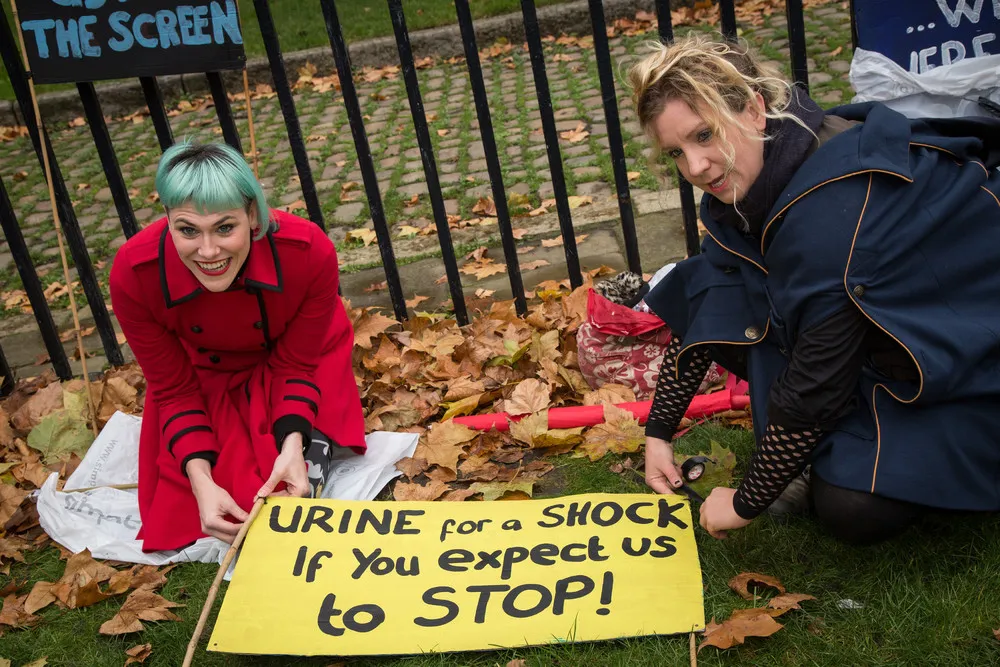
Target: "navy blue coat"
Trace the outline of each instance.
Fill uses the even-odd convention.
[[[701,254],[682,262],[648,295],[646,302],[685,342],[676,364],[664,363],[665,373],[683,368],[695,346],[738,345],[746,351],[755,433],[759,441],[766,427],[767,403],[772,383],[784,369],[799,334],[852,303],[907,351],[919,373],[919,382],[892,381],[866,365],[856,389],[857,409],[838,421],[817,445],[812,461],[815,471],[831,484],[938,507],[973,510],[1000,510],[1000,170],[1000,123],[989,119],[911,120],[877,103],[840,107],[829,112],[862,123],[826,142],[801,166],[768,215],[760,242],[710,218],[705,197],[700,213],[708,232]]]

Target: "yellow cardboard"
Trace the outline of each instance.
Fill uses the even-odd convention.
[[[371,655],[472,650],[686,632],[705,629],[702,584],[689,503],[679,496],[590,494],[550,499],[496,502],[366,502],[271,498],[250,529],[208,646],[209,650],[244,654]]]

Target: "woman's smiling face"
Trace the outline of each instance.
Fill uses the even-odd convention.
[[[681,174],[690,182],[726,204],[732,204],[743,198],[763,169],[763,142],[756,138],[763,134],[766,124],[766,117],[763,112],[763,100],[759,94],[744,110],[736,115],[736,122],[725,126],[725,140],[715,135],[703,117],[684,101],[676,99],[668,100],[652,126],[662,151],[674,159]],[[731,167],[727,162],[725,141],[731,145],[733,159]]]
[[[213,292],[225,291],[232,283],[249,253],[253,232],[251,220],[257,219],[254,211],[240,208],[214,213],[200,213],[190,205],[181,205],[168,210],[169,229],[176,249],[183,262],[196,277],[206,290]]]

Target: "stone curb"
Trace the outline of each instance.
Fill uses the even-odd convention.
[[[592,30],[587,0],[576,1],[540,8],[537,12],[540,31],[542,35],[573,34],[590,34]],[[460,31],[457,24],[411,32],[410,39],[415,58],[431,56],[446,58],[464,55]],[[146,105],[138,80],[103,84],[96,86],[104,114],[111,117],[127,115]],[[475,21],[477,45],[481,49],[503,37],[517,44],[525,42],[523,19],[519,12]],[[398,63],[398,53],[394,37],[380,37],[351,44],[349,48],[352,65],[356,68],[381,66]],[[49,122],[66,122],[84,114],[77,91],[69,90],[39,96],[39,107],[43,118]],[[157,77],[164,100],[168,103],[186,95],[208,95],[209,91],[206,79],[201,73]],[[308,62],[316,65],[320,72],[333,72],[335,67],[330,46],[282,54],[290,82],[298,79],[297,71]],[[638,10],[653,11],[654,0],[604,0],[605,18],[609,23],[619,18],[633,17]],[[272,83],[268,60],[264,58],[248,59],[247,67],[250,83]],[[0,125],[23,125],[17,101],[2,100],[0,104]],[[226,72],[224,78],[228,91],[234,92],[242,88],[242,72]]]

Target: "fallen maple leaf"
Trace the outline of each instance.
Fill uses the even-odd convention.
[[[510,397],[505,403],[506,411],[511,415],[518,415],[534,413],[548,408],[551,402],[549,385],[534,378],[529,378],[520,382],[514,390]]]
[[[421,441],[414,455],[426,459],[429,465],[437,465],[455,470],[460,456],[463,452],[463,445],[471,440],[476,436],[477,432],[463,425],[450,421],[435,424]]]
[[[746,637],[766,637],[772,635],[783,627],[765,610],[761,609],[759,614],[751,616],[740,616],[728,619],[719,624],[713,618],[706,627],[703,640],[698,648],[699,652],[707,646],[712,646],[722,649],[727,649],[739,644],[743,644]]]
[[[418,305],[424,301],[429,300],[430,297],[419,295],[415,295],[412,299],[405,300],[405,305],[410,308],[414,308]]]
[[[539,259],[534,261],[525,263],[520,266],[523,271],[528,271],[533,270],[539,268],[543,266],[547,266],[551,263],[544,259]]]
[[[449,488],[447,484],[436,480],[432,480],[427,485],[422,485],[411,483],[397,482],[393,489],[393,495],[395,500],[400,501],[431,501],[436,500],[442,496]]]
[[[592,405],[615,405],[623,403],[636,402],[636,397],[632,389],[623,385],[613,383],[609,383],[600,387],[598,390],[585,394],[583,398],[583,405],[587,406]]]
[[[515,440],[533,446],[535,442],[536,437],[548,430],[548,416],[547,411],[538,411],[510,424],[510,435]]]
[[[4,598],[2,609],[0,609],[0,625],[5,625],[16,628],[25,627],[29,627],[40,621],[40,617],[38,617],[26,612],[24,606],[27,596],[23,596],[19,597],[12,594]]]
[[[593,427],[585,434],[583,443],[577,449],[587,455],[591,461],[597,461],[609,452],[621,454],[637,452],[645,442],[645,431],[639,424],[637,418],[630,412],[611,405],[604,405],[604,422]]]
[[[465,500],[474,495],[475,495],[475,491],[471,489],[455,489],[445,493],[439,500],[453,502],[460,502]]]
[[[133,646],[125,651],[126,655],[129,656],[125,663],[125,667],[131,664],[142,664],[151,655],[152,647],[150,643]]]
[[[576,195],[567,197],[567,201],[570,209],[575,209],[584,206],[589,205],[593,203],[593,198],[590,196],[574,196]]]
[[[428,462],[421,458],[407,457],[398,461],[395,466],[397,470],[401,471],[406,477],[411,479],[425,471],[428,467]]]
[[[493,217],[497,215],[497,212],[495,203],[491,197],[484,197],[479,199],[472,209],[473,213],[484,216]]]
[[[144,627],[141,621],[181,621],[182,619],[168,609],[181,607],[185,606],[169,601],[157,594],[145,589],[137,589],[130,594],[117,614],[111,619],[100,626],[99,633],[105,635],[119,635],[142,631]]]
[[[798,603],[808,600],[815,600],[815,597],[807,594],[788,593],[784,593],[769,600],[767,607],[777,610],[785,611],[802,609]]]
[[[589,133],[586,129],[586,124],[582,122],[578,122],[577,126],[572,130],[561,132],[559,136],[564,139],[565,139],[571,143],[577,143],[582,141],[588,137]]]
[[[466,397],[454,402],[443,402],[441,405],[447,409],[442,418],[442,420],[447,420],[459,416],[469,415],[478,407],[483,394],[474,394],[474,395]]]
[[[367,247],[372,243],[378,239],[375,231],[367,229],[358,229],[347,232],[346,239],[348,241],[355,239],[362,241],[365,247]]]
[[[396,320],[385,316],[377,312],[370,311],[366,311],[354,322],[355,344],[365,349],[371,349],[372,345],[372,338],[376,337],[391,327],[398,324]]]
[[[4,566],[4,560],[8,559],[8,567],[10,561],[25,562],[22,551],[31,547],[25,539],[12,535],[7,537],[0,537],[0,566]]]
[[[756,596],[748,589],[754,584],[761,586],[773,588],[784,594],[786,590],[779,580],[771,576],[758,573],[748,572],[737,574],[729,582],[729,587],[743,598],[749,600],[753,600]]]
[[[17,511],[28,492],[17,488],[11,485],[0,483],[0,527],[6,524]]]

